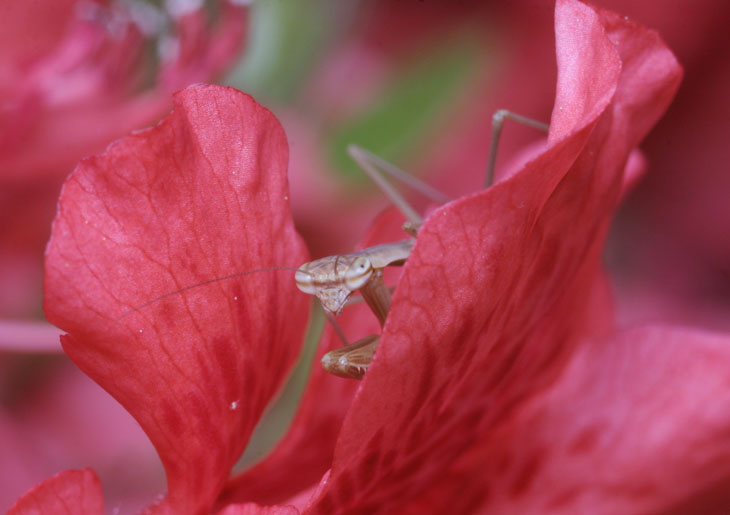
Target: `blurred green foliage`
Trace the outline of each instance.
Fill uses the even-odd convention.
[[[367,184],[367,179],[346,153],[347,144],[355,143],[396,164],[412,163],[422,150],[434,141],[442,129],[440,123],[454,108],[485,64],[483,39],[473,37],[472,27],[465,26],[424,46],[412,49],[409,55],[401,55],[369,103],[347,118],[324,122],[314,130],[323,130],[319,143],[334,179],[358,188]],[[317,65],[338,40],[347,36],[356,15],[363,15],[357,8],[361,2],[340,0],[317,0],[306,2],[298,0],[257,1],[252,9],[250,38],[245,57],[227,82],[249,93],[275,109],[277,103],[318,118],[319,122],[330,119],[326,113],[310,113],[310,106],[297,105],[298,95],[319,69]]]
[[[330,129],[327,140],[332,169],[359,185],[368,179],[347,154],[347,145],[356,143],[391,163],[408,163],[440,132],[439,122],[453,107],[475,72],[478,55],[471,40],[458,37],[422,52],[394,72],[372,104],[359,114]]]

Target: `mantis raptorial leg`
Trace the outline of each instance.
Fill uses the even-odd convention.
[[[323,307],[328,318],[334,325],[345,346],[328,353],[322,358],[322,365],[328,371],[339,376],[359,379],[364,375],[375,351],[379,336],[371,335],[352,344],[348,343],[342,332],[334,321],[334,316],[340,313],[353,292],[359,290],[363,298],[383,326],[390,308],[390,291],[382,278],[384,267],[403,264],[410,253],[415,240],[410,239],[392,243],[379,245],[346,255],[329,256],[302,265],[295,275],[295,281],[301,291],[316,295]]]
[[[317,295],[330,319],[334,324],[334,316],[340,313],[350,295],[359,289],[365,301],[383,326],[390,308],[390,291],[382,279],[382,271],[387,266],[402,265],[409,255],[415,240],[411,239],[393,243],[380,245],[350,254],[327,257],[302,265],[294,277],[300,290]],[[404,230],[415,237],[422,220],[420,216],[382,174],[381,170],[419,191],[425,196],[439,203],[448,202],[449,198],[401,169],[356,145],[349,145],[348,150],[351,157],[379,187],[408,220],[404,226]],[[342,377],[362,379],[375,353],[380,336],[370,335],[349,345],[335,322],[336,328],[345,345],[324,355],[321,362],[325,370]],[[504,120],[510,119],[547,132],[548,125],[505,110],[499,110],[493,115],[492,130],[485,183],[485,187],[489,187],[493,180],[496,161],[496,153]]]
[[[320,301],[330,321],[334,322],[333,317],[340,313],[353,292],[358,290],[383,327],[390,308],[390,291],[382,278],[384,267],[403,264],[410,253],[415,240],[409,240],[375,246],[350,254],[325,257],[302,265],[295,275],[295,281],[301,291],[316,295]],[[322,358],[322,364],[326,370],[336,375],[358,379],[363,376],[371,360],[377,345],[378,336],[371,335],[352,344],[345,340],[340,329],[334,324],[345,346],[328,353]]]
[[[327,371],[335,375],[346,378],[355,379],[361,379],[366,372],[372,360],[379,342],[379,335],[370,335],[352,344],[333,350],[325,354],[321,361],[323,368]]]

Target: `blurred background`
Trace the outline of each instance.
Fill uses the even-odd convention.
[[[170,93],[196,81],[228,84],[251,94],[282,121],[290,144],[290,194],[296,224],[314,257],[350,250],[387,201],[346,156],[345,145],[355,142],[416,175],[453,198],[482,188],[493,111],[502,107],[539,120],[549,121],[556,75],[551,1],[384,0],[363,2],[348,0],[172,1],[0,0],[0,508],[5,508],[30,487],[64,469],[92,466],[101,477],[109,510],[134,511],[165,490],[163,473],[155,452],[135,422],[116,402],[75,368],[60,350],[58,331],[42,322],[43,255],[62,182],[82,157],[103,151],[109,143],[133,130],[153,125],[170,110]],[[623,325],[650,321],[699,326],[716,330],[730,330],[730,163],[729,41],[727,34],[730,4],[722,0],[608,0],[597,3],[658,31],[685,67],[685,77],[674,104],[642,146],[648,161],[647,175],[623,203],[604,254],[617,296],[617,317]],[[521,148],[544,137],[538,131],[507,122],[496,166],[504,168]],[[416,196],[411,199],[422,209],[428,205]]]

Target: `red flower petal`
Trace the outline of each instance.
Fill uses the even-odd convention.
[[[70,470],[64,471],[42,482],[23,495],[8,511],[8,515],[38,514],[71,515],[84,515],[103,514],[104,510],[103,495],[100,481],[92,469],[87,468],[83,470]]]
[[[249,438],[251,430],[298,354],[307,320],[309,298],[297,291],[290,271],[271,270],[202,285],[164,297],[168,293],[215,278],[269,266],[297,266],[307,260],[307,252],[293,228],[289,210],[286,175],[287,144],[277,119],[247,96],[229,88],[200,85],[186,89],[175,97],[175,110],[159,126],[116,142],[104,155],[82,162],[65,184],[47,253],[45,310],[49,320],[70,334],[62,339],[65,351],[82,369],[121,402],[140,423],[159,452],[167,473],[170,505],[181,513],[208,509]]]
[[[721,513],[730,501],[727,482],[730,477],[730,443],[726,437],[730,426],[730,412],[726,409],[730,396],[727,385],[730,380],[730,341],[727,337],[694,331],[656,327],[630,330],[582,347],[553,389],[539,397],[497,434],[486,448],[466,455],[444,475],[444,482],[452,487],[477,474],[483,482],[482,489],[491,493],[482,509],[491,513]]]
[[[730,352],[729,338],[696,331],[656,327],[630,330],[582,347],[558,382],[542,396],[538,396],[481,448],[473,447],[442,473],[440,483],[417,503],[433,511],[444,509],[459,510],[461,505],[491,513],[723,513],[730,500],[726,483],[730,474],[730,446],[726,437],[730,422],[730,413],[720,406],[727,405]],[[477,495],[449,498],[444,495],[472,481],[481,482]]]
[[[654,34],[606,13],[599,14],[583,4],[565,0],[556,5],[559,78],[549,149],[521,172],[486,191],[452,203],[434,212],[424,224],[399,284],[376,358],[344,423],[331,474],[313,510],[322,513],[377,507],[392,512],[422,495],[438,481],[446,466],[476,443],[485,440],[527,400],[556,379],[593,316],[587,309],[599,268],[600,251],[610,215],[617,201],[629,152],[667,106],[681,75],[678,64]],[[475,482],[447,492],[448,499],[474,499],[486,494],[478,484],[474,497],[463,495]]]

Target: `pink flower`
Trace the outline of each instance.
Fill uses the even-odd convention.
[[[168,2],[171,12],[137,12],[117,4],[108,7],[94,2],[76,1],[54,6],[13,7],[2,17],[3,32],[10,34],[1,57],[3,104],[4,117],[0,135],[0,180],[7,182],[63,174],[84,155],[102,150],[111,139],[155,118],[168,107],[170,92],[192,82],[220,74],[237,57],[245,32],[245,10],[227,1],[220,2],[222,27],[211,27],[203,10],[189,3],[187,8],[175,8],[180,2]],[[161,50],[158,85],[147,89],[143,87],[146,59],[144,44],[163,37],[164,22],[173,24],[168,30],[167,50]],[[36,29],[35,23],[39,23],[43,38],[30,46],[26,44],[27,31]],[[28,17],[39,17],[29,24]]]
[[[81,157],[102,151],[109,142],[138,127],[156,121],[169,107],[169,93],[193,82],[212,79],[218,76],[238,58],[245,36],[247,9],[229,0],[217,1],[220,19],[213,25],[201,6],[188,2],[167,2],[168,12],[116,2],[109,5],[85,0],[60,2],[43,0],[4,7],[0,23],[3,44],[0,53],[0,217],[5,223],[0,236],[0,279],[10,286],[0,294],[0,316],[26,318],[37,311],[40,298],[41,257],[61,183]],[[161,50],[155,55],[151,51],[156,43]]]
[[[556,2],[558,84],[547,149],[518,171],[492,187],[439,207],[426,219],[398,284],[375,360],[362,383],[346,382],[315,369],[291,432],[269,458],[238,478],[228,477],[263,409],[279,388],[300,349],[309,305],[284,270],[270,270],[208,283],[211,278],[273,266],[296,266],[308,258],[291,220],[285,171],[288,147],[276,118],[243,93],[214,86],[192,86],[175,97],[176,110],[157,127],[120,140],[102,156],[83,161],[65,183],[46,259],[46,314],[67,333],[61,340],[68,355],[133,414],[157,448],[168,475],[168,495],[150,510],[180,513],[222,512],[333,513],[514,512],[611,513],[706,509],[729,498],[723,485],[730,475],[727,413],[730,348],[727,336],[663,327],[615,330],[609,290],[599,260],[611,216],[631,176],[628,156],[668,106],[681,78],[680,67],[656,34],[617,15],[571,0]],[[44,482],[18,501],[11,514],[63,505],[71,512],[100,512],[100,482],[87,470],[66,472]],[[365,240],[365,245],[395,229],[392,216],[383,215]],[[363,332],[368,324],[356,312],[343,319],[346,330]],[[329,333],[320,345],[320,352],[333,344]]]

